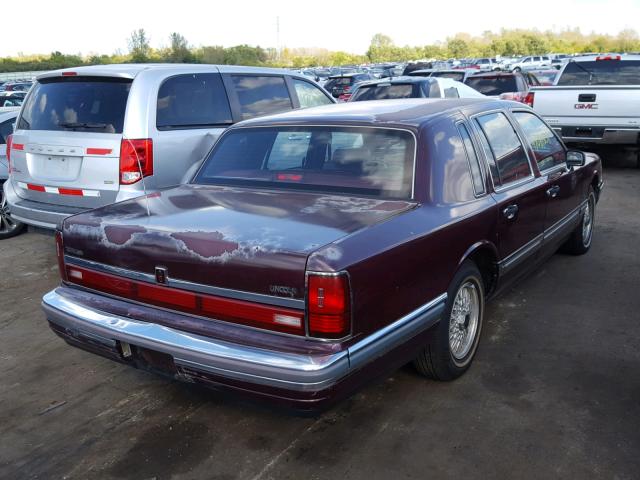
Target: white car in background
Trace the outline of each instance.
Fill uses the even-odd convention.
[[[547,68],[551,66],[551,59],[547,56],[526,56],[518,61],[511,63],[506,64],[504,69],[510,71],[516,71],[531,70],[536,69]]]

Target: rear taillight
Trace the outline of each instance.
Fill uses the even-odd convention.
[[[296,335],[304,335],[304,311],[300,310],[208,295],[150,283],[132,280],[72,265],[66,265],[66,275],[69,282],[102,292],[131,300],[205,317]]]
[[[121,143],[120,158],[120,184],[127,185],[133,184],[148,176],[153,175],[153,144],[152,139],[122,139]]]
[[[528,92],[525,97],[523,101],[523,103],[524,103],[530,107],[533,107],[534,101],[535,92]]]
[[[11,162],[11,152],[13,140],[13,134],[11,134],[7,136],[6,145],[6,154],[8,162],[8,172],[10,175],[12,171]]]
[[[351,307],[349,280],[346,274],[333,274],[309,273],[307,279],[307,310],[309,335],[313,337],[338,339],[344,337],[349,334],[351,327]]]
[[[64,259],[64,255],[63,236],[61,231],[57,230],[55,233],[56,251],[57,258],[59,270],[60,275],[63,281],[67,281],[67,278]]]

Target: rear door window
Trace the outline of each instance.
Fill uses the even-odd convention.
[[[23,130],[72,131],[89,131],[99,133],[122,133],[127,101],[132,81],[128,79],[101,77],[78,77],[57,77],[36,82],[22,110],[18,128]]]
[[[294,109],[283,76],[235,75],[231,75],[232,82],[236,92],[240,106],[240,115],[243,120],[259,116],[281,112]]]
[[[306,81],[294,78],[292,80],[298,99],[301,108],[305,108],[324,105],[333,103],[325,93],[318,87]]]
[[[525,150],[514,129],[504,113],[498,112],[479,116],[476,120],[487,139],[495,161],[502,186],[514,182],[530,177],[532,173]]]
[[[160,87],[157,100],[157,108],[156,125],[159,130],[184,129],[225,125],[232,123],[232,118],[228,100],[220,74],[216,73],[178,75],[165,80]]]
[[[0,145],[7,143],[7,137],[14,132],[15,119],[11,119],[4,122],[0,123]]]

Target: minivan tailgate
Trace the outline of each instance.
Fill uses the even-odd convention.
[[[21,150],[12,150],[13,182],[19,196],[26,199],[51,204],[93,208],[115,202],[119,187],[119,160],[121,135],[85,132],[71,132],[71,135],[45,131],[31,131],[26,134],[18,130],[14,135],[14,144],[21,145]]]

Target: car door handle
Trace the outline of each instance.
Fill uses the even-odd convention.
[[[503,216],[508,220],[514,220],[516,217],[518,213],[519,209],[518,205],[512,204],[514,205],[510,205],[503,209]]]
[[[557,197],[559,192],[560,192],[560,187],[559,185],[555,185],[546,190],[546,195],[551,198],[555,198]]]

